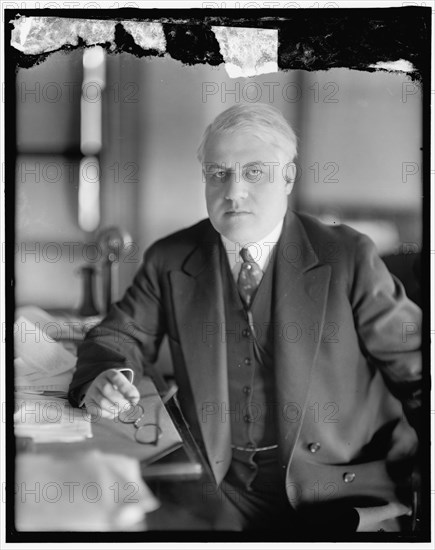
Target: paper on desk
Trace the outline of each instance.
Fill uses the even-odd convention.
[[[44,310],[36,306],[29,305],[16,308],[16,318],[22,316],[35,325],[45,334],[55,340],[81,341],[87,332],[102,320],[102,316],[88,316],[85,318],[72,314],[68,314],[63,312],[57,312],[55,318]]]
[[[52,391],[62,392],[63,396],[66,396],[72,377],[72,371],[64,373],[52,375],[46,375],[39,373],[32,373],[28,375],[21,376],[20,359],[14,359],[15,373],[15,388],[20,391],[24,391],[38,393]]]
[[[15,482],[16,526],[19,531],[122,531],[143,528],[142,524],[145,514],[158,508],[160,504],[142,479],[138,461],[126,456],[103,453],[97,450],[82,451],[60,456],[49,454],[38,454],[26,453],[17,456]]]
[[[59,344],[45,333],[39,326],[32,323],[23,317],[19,317],[16,321],[14,330],[15,334],[14,342],[15,350],[15,357],[20,357],[30,371],[41,371],[50,374],[58,374],[73,369],[76,361],[74,355],[67,351]]]
[[[66,395],[75,369],[76,360],[75,356],[41,330],[39,324],[34,324],[24,317],[20,316],[15,323],[14,338],[15,358],[14,362],[15,376],[15,388],[28,391],[34,390],[37,394],[43,391],[63,391]]]
[[[15,396],[14,429],[16,437],[31,437],[35,443],[66,442],[75,442],[92,437],[92,425],[91,420],[84,410],[71,407],[65,399],[53,396],[34,396],[18,391]]]

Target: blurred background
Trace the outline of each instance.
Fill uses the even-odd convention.
[[[422,100],[420,88],[404,74],[336,69],[319,72],[293,71],[273,73],[253,78],[229,79],[223,66],[188,66],[168,57],[138,58],[126,53],[108,55],[98,47],[51,54],[46,61],[29,69],[19,69],[16,82],[17,114],[16,219],[16,305],[36,305],[48,310],[62,310],[91,315],[105,310],[108,283],[113,301],[122,295],[139,266],[144,250],[157,239],[206,217],[201,169],[195,154],[204,129],[218,113],[236,103],[271,102],[284,113],[299,137],[298,178],[291,200],[294,208],[317,216],[327,223],[346,223],[371,236],[390,269],[402,279],[410,296],[418,302],[418,260],[421,244],[422,166]],[[109,283],[104,278],[108,264],[112,271]]]

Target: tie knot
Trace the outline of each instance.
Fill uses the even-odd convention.
[[[240,250],[240,254],[244,262],[248,262],[253,263],[254,261],[247,247],[245,247]]]
[[[263,272],[257,263],[253,259],[247,247],[245,247],[240,250],[240,254],[244,262],[241,266],[237,283],[238,289],[246,308],[249,309],[254,296],[263,276]]]

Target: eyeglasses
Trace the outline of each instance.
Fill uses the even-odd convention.
[[[149,414],[145,414],[145,410],[143,406],[139,404],[133,405],[129,409],[121,411],[118,416],[119,421],[125,424],[133,424],[136,429],[135,434],[135,439],[138,443],[145,444],[150,444],[157,445],[162,435],[162,431],[158,423],[160,404],[158,403],[155,412],[156,417],[155,422],[149,422]],[[149,396],[140,396],[144,398]]]
[[[155,408],[155,422],[148,422],[149,415],[145,413],[145,409],[140,403],[131,405],[129,409],[121,411],[118,416],[119,421],[125,424],[133,424],[136,429],[135,434],[135,440],[141,444],[148,444],[157,445],[162,435],[162,431],[158,423],[160,410],[175,394],[177,391],[177,386],[172,386],[168,392],[157,404]],[[141,395],[141,399],[148,397],[156,397],[156,394],[149,394],[145,395]]]

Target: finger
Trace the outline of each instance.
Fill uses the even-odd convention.
[[[137,388],[132,384],[128,380],[121,372],[117,371],[107,371],[107,379],[112,386],[113,390],[118,392],[128,401],[137,404],[140,398],[140,394]]]
[[[100,378],[89,388],[86,394],[84,402],[88,410],[92,412],[92,417],[101,417],[101,416],[113,418],[117,416],[120,411],[131,406],[131,405],[119,392],[114,390],[107,380]]]
[[[405,515],[410,511],[409,507],[400,503],[392,502],[386,505],[370,508],[370,515],[378,521],[382,521],[398,517]]]
[[[95,391],[97,392],[97,398],[100,403],[105,402],[105,410],[116,410],[115,416],[117,416],[121,410],[128,409],[132,404],[116,389],[113,386],[110,382],[104,381],[102,384],[95,387]]]
[[[92,399],[87,399],[85,403],[87,413],[91,416],[91,421],[96,421],[101,418],[107,418],[114,419],[114,412],[113,405],[109,402],[107,400],[102,402]]]
[[[123,394],[124,384],[123,375],[117,372],[118,371],[109,370],[100,374],[95,380],[95,389],[105,397],[115,403],[115,402],[119,401],[120,397],[124,398]],[[125,380],[128,383],[126,379]]]
[[[358,531],[372,530],[372,527],[380,522],[402,516],[412,514],[412,511],[409,507],[397,502],[393,502],[383,506],[356,508],[360,518],[358,527]]]
[[[385,519],[388,519],[412,514],[412,510],[410,507],[398,502],[392,502],[385,506],[385,515],[386,515]]]

